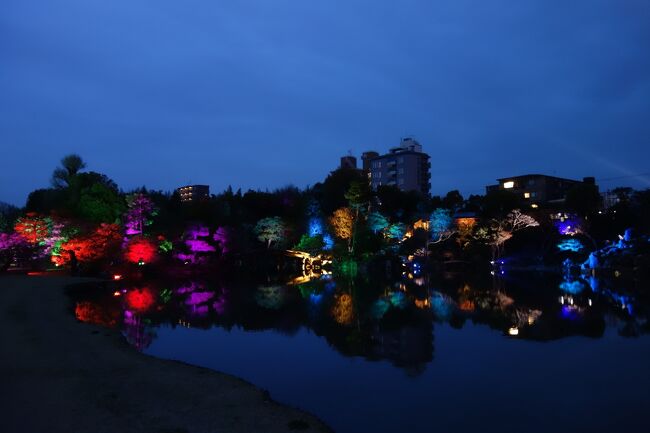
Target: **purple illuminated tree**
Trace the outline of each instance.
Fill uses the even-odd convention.
[[[151,217],[155,216],[157,214],[157,210],[150,198],[144,194],[140,193],[136,193],[127,195],[126,200],[128,209],[125,215],[125,219],[126,235],[136,235],[143,234],[145,227],[152,223]]]

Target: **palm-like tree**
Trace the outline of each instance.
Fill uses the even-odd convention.
[[[71,154],[61,158],[60,167],[58,167],[54,170],[51,181],[53,186],[57,188],[61,188],[69,186],[70,180],[75,175],[81,170],[87,166],[80,156],[76,154]]]

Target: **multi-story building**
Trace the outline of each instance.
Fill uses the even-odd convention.
[[[347,156],[341,157],[340,162],[340,168],[343,169],[357,169],[357,158],[351,155]]]
[[[179,193],[181,202],[186,203],[196,202],[206,200],[208,200],[210,196],[209,187],[208,185],[187,185],[189,186],[184,186],[177,189],[178,193]]]
[[[587,184],[595,185],[595,178],[591,177],[586,177],[581,181],[538,174],[530,174],[498,179],[498,185],[491,185],[486,187],[486,193],[497,190],[505,190],[513,193],[528,201],[533,205],[546,203],[561,202],[565,200],[567,192],[573,187],[582,183]]]
[[[404,191],[417,191],[428,196],[430,189],[430,168],[429,155],[422,152],[422,146],[415,140],[411,138],[403,138],[399,147],[391,148],[387,154],[368,157],[376,152],[365,152],[363,159],[365,169],[366,161],[369,165],[371,186],[374,190],[383,185],[395,186]]]
[[[370,173],[371,169],[371,164],[373,159],[379,156],[379,153],[378,153],[374,151],[367,151],[362,154],[361,160],[362,158],[362,168],[366,173]]]

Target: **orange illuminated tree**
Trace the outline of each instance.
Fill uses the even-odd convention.
[[[329,219],[329,221],[334,231],[334,234],[339,238],[348,241],[348,250],[352,253],[352,240],[355,216],[351,209],[344,206],[343,208],[337,209]]]

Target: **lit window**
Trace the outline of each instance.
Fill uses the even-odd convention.
[[[506,181],[508,182],[504,182],[503,187],[505,189],[510,189],[514,188],[514,181]]]
[[[538,205],[534,203],[530,206],[534,209],[538,208]]]
[[[525,199],[529,199],[531,196],[532,195],[528,192],[526,192],[525,191],[524,196]]]

